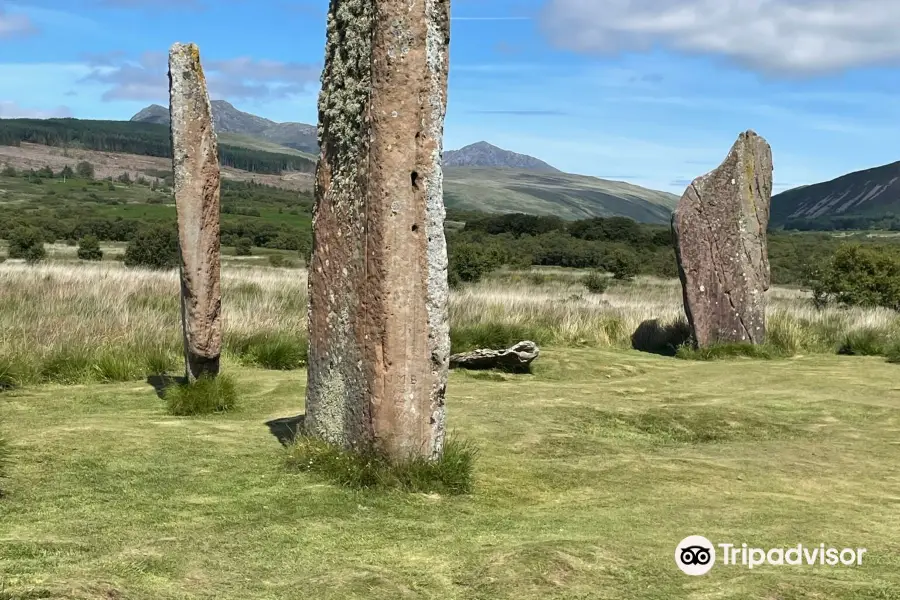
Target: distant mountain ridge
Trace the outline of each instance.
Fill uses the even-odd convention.
[[[561,173],[561,171],[545,162],[534,157],[505,150],[484,141],[481,141],[456,150],[451,150],[443,152],[443,167],[475,167],[498,168],[510,168],[531,171],[537,171],[555,173]]]
[[[567,174],[538,158],[502,149],[483,140],[456,150],[446,150],[443,154],[445,204],[449,208],[500,213],[522,213],[540,215],[552,215],[571,220],[593,217],[625,216],[640,222],[667,224],[678,199],[675,195],[630,184],[586,176]],[[214,124],[222,142],[269,152],[278,152],[272,144],[311,154],[318,154],[316,127],[300,123],[280,123],[240,111],[226,101],[212,101]],[[131,121],[169,126],[168,108],[152,104],[133,116]]]
[[[302,123],[288,122],[280,123],[239,110],[227,101],[216,100],[211,102],[214,126],[218,133],[229,133],[249,136],[296,150],[313,154],[318,154],[318,135],[316,126]],[[130,121],[166,125],[170,124],[169,108],[154,104],[143,109],[131,117]]]
[[[844,217],[880,217],[891,213],[900,214],[900,161],[889,164],[854,172],[841,176],[829,181],[789,189],[772,197],[771,210],[771,220],[774,225],[782,225],[793,220],[819,220]]]

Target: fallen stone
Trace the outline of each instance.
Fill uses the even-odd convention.
[[[220,174],[217,144],[205,78],[200,63],[199,51],[196,45],[175,43],[169,53],[170,106],[174,185],[181,261],[180,267],[182,320],[187,379],[192,381],[202,376],[218,374],[222,340],[220,277]]]
[[[533,361],[538,358],[540,351],[537,345],[531,341],[522,341],[509,348],[503,350],[479,349],[469,352],[455,354],[450,356],[449,360],[451,368],[460,368],[474,370],[483,370],[496,369],[511,372],[528,372]]]
[[[671,219],[686,314],[695,342],[701,347],[730,342],[764,343],[766,334],[765,295],[770,283],[766,232],[769,219],[773,166],[770,145],[751,130],[740,135],[722,164],[713,171],[694,180],[682,196]]]

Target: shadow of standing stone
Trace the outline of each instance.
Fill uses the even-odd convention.
[[[666,356],[675,356],[679,346],[691,341],[691,331],[689,326],[683,319],[667,325],[662,325],[658,319],[650,319],[642,322],[631,336],[632,348],[639,351]]]

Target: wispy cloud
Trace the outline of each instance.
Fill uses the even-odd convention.
[[[54,118],[73,117],[72,112],[67,106],[59,106],[52,109],[39,109],[24,107],[12,101],[0,101],[0,118],[37,118],[41,119],[48,118]]]
[[[19,13],[11,13],[0,7],[0,39],[8,39],[22,37],[36,34],[39,30],[27,15]]]
[[[305,92],[308,86],[318,81],[320,70],[317,66],[309,64],[237,57],[225,60],[210,60],[204,64],[211,96],[215,98],[264,100],[289,97]],[[146,52],[136,59],[127,60],[121,51],[87,57],[93,70],[83,80],[109,85],[101,98],[106,101],[129,100],[162,101],[167,99],[167,75],[168,63],[166,54],[155,52]]]

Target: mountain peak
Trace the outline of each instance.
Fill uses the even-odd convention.
[[[550,172],[560,172],[558,169],[534,157],[505,150],[485,141],[480,141],[456,150],[446,151],[443,156],[443,166],[448,167],[477,167],[500,168],[512,168],[524,170]]]
[[[317,130],[315,126],[298,123],[280,123],[239,110],[226,100],[212,100],[211,105],[214,127],[217,133],[222,134],[228,133],[256,137],[277,144],[305,152],[318,153]],[[169,126],[170,120],[168,108],[154,104],[143,109],[132,117],[131,121],[157,124]]]
[[[153,104],[146,107],[133,116],[130,121],[169,125],[169,109],[157,104]]]

